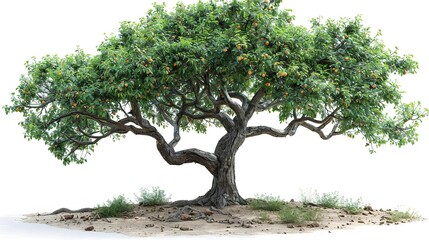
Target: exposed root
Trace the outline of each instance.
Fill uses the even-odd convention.
[[[193,208],[189,206],[183,206],[185,207],[178,208],[176,212],[172,214],[167,218],[166,222],[171,222],[190,221],[194,221],[200,219],[206,219],[207,217],[207,215],[205,213]]]
[[[245,200],[240,196],[238,196],[234,199],[225,194],[221,195],[211,195],[211,191],[208,192],[208,193],[193,200],[179,200],[174,202],[170,204],[171,206],[180,207],[196,205],[203,206],[210,206],[214,207],[218,209],[222,209],[227,206],[236,205],[247,205],[247,201]]]
[[[95,210],[94,208],[83,208],[76,210],[71,210],[67,208],[61,208],[56,210],[51,213],[45,215],[53,215],[63,213],[76,213],[91,212]]]

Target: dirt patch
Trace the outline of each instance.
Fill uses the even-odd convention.
[[[318,209],[320,214],[319,220],[300,224],[287,224],[280,221],[276,212],[254,210],[247,206],[229,206],[219,211],[209,207],[193,206],[186,209],[166,205],[152,207],[136,206],[134,210],[122,218],[99,218],[90,212],[76,213],[62,213],[50,215],[35,214],[26,216],[24,222],[46,224],[63,228],[90,231],[117,233],[139,237],[149,236],[182,235],[243,235],[266,234],[288,234],[315,231],[326,231],[331,232],[340,229],[345,229],[368,225],[381,225],[400,224],[391,222],[389,211],[377,210],[365,210],[361,214],[350,215],[340,209],[327,209],[314,206],[309,207]]]

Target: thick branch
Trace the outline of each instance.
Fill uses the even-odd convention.
[[[258,107],[258,104],[260,100],[264,97],[266,92],[264,88],[260,88],[255,94],[251,100],[248,107],[246,111],[246,119],[248,120],[251,118]]]
[[[289,135],[290,136],[294,135],[296,130],[299,125],[298,124],[294,125],[289,124],[285,129],[277,129],[266,126],[247,127],[246,132],[246,137],[251,137],[260,135],[264,134],[273,136],[274,137],[285,137]]]
[[[277,129],[266,126],[248,127],[246,130],[246,137],[251,137],[260,135],[265,134],[270,135],[274,137],[285,137],[289,135],[294,135],[298,127],[302,126],[306,128],[319,134],[322,139],[328,139],[336,135],[340,135],[341,133],[336,131],[338,124],[335,124],[331,132],[327,135],[322,131],[328,124],[332,122],[334,118],[334,114],[337,112],[339,108],[337,108],[329,115],[322,120],[317,120],[312,118],[306,117],[296,118],[289,123],[285,129]],[[318,126],[313,125],[308,122],[316,123],[320,125]]]
[[[248,107],[249,103],[249,99],[244,94],[237,92],[232,92],[228,94],[233,98],[235,98],[241,101],[242,103],[242,107],[245,111]]]
[[[211,174],[215,174],[219,164],[217,157],[214,154],[200,150],[196,149],[189,149],[176,152],[173,147],[166,143],[163,137],[159,134],[155,137],[157,140],[157,146],[158,150],[166,162],[171,165],[181,165],[187,163],[197,163],[205,167]]]
[[[131,125],[125,125],[125,129],[137,135],[144,135],[152,137],[157,141],[157,146],[158,150],[166,162],[171,165],[181,165],[187,163],[197,163],[203,165],[210,173],[214,174],[219,164],[217,158],[214,154],[196,149],[189,149],[176,152],[174,148],[174,144],[170,144],[166,142],[164,138],[161,134],[154,126],[141,128]]]
[[[131,108],[134,116],[137,121],[137,125],[138,125],[143,128],[153,128],[149,121],[143,118],[140,108],[140,106],[136,100],[132,100],[131,103]]]

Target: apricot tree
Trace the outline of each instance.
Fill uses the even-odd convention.
[[[53,155],[65,163],[83,163],[99,141],[109,137],[117,138],[128,133],[152,137],[162,158],[170,165],[194,163],[204,166],[213,177],[212,188],[203,196],[191,201],[182,201],[177,204],[198,204],[222,207],[226,204],[245,204],[235,185],[235,154],[246,139],[264,134],[276,137],[294,136],[298,128],[308,129],[326,140],[338,135],[356,136],[362,135],[370,149],[388,143],[400,146],[417,141],[416,127],[429,112],[417,103],[403,103],[398,85],[392,77],[415,73],[418,65],[410,55],[403,56],[385,47],[377,34],[372,34],[369,28],[363,26],[360,18],[335,20],[313,20],[310,28],[294,25],[290,11],[279,9],[281,0],[242,0],[220,1],[213,0],[189,5],[179,3],[171,13],[164,6],[156,4],[139,22],[122,22],[117,35],[108,36],[99,46],[97,55],[91,56],[79,49],[73,54],[62,57],[48,55],[25,63],[29,74],[22,76],[10,105],[4,107],[7,113],[20,111],[25,119],[20,123],[25,130],[25,137],[44,141]],[[225,132],[212,153],[193,148],[179,151],[175,149],[181,138],[181,132],[192,130],[204,134],[208,127],[221,127]],[[248,125],[255,112],[274,111],[284,125],[283,130],[261,125]],[[169,125],[173,133],[170,142],[157,130]]]

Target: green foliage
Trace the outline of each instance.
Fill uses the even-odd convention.
[[[411,210],[401,211],[396,210],[394,211],[389,212],[390,214],[391,219],[393,222],[397,222],[405,220],[410,221],[416,220],[421,218],[421,216],[416,212]]]
[[[119,195],[119,196],[107,201],[107,203],[102,205],[103,206],[97,206],[95,212],[98,216],[102,218],[115,217],[120,217],[133,210],[134,206],[122,195]]]
[[[283,200],[278,197],[275,197],[271,195],[262,194],[260,195],[256,195],[256,199],[252,200],[249,205],[252,209],[259,210],[273,211],[277,211],[281,210],[285,203]]]
[[[139,195],[135,195],[137,201],[145,206],[149,206],[162,205],[168,203],[171,197],[167,195],[164,190],[163,190],[158,187],[152,187],[152,190],[147,190],[149,189],[143,188],[141,189]]]
[[[304,207],[294,207],[286,204],[278,213],[279,219],[284,223],[300,224],[300,223],[319,220],[320,214],[319,210],[318,210],[314,208]]]
[[[326,138],[340,134],[352,137],[361,134],[372,148],[388,143],[400,146],[417,141],[416,127],[429,112],[418,103],[403,103],[398,85],[391,77],[395,75],[414,74],[419,66],[410,55],[399,55],[396,50],[387,49],[382,42],[379,34],[373,35],[368,27],[363,26],[361,18],[333,20],[314,19],[312,27],[308,29],[293,24],[294,17],[289,10],[279,8],[281,0],[264,1],[254,0],[212,1],[186,5],[179,2],[173,11],[167,13],[166,6],[155,3],[152,9],[139,22],[122,22],[116,35],[109,36],[98,46],[98,54],[91,56],[78,49],[72,54],[63,57],[52,55],[32,59],[26,63],[27,73],[21,77],[18,86],[12,96],[11,104],[4,107],[6,113],[21,112],[24,119],[20,124],[24,129],[26,138],[45,141],[53,155],[65,163],[83,163],[99,141],[107,137],[117,138],[128,132],[145,135],[161,139],[154,126],[178,125],[181,130],[205,133],[208,127],[213,126],[228,128],[234,117],[245,113],[249,119],[255,110],[278,112],[280,122],[300,121],[297,126],[309,128],[322,119],[323,126],[329,123],[335,124],[333,130]],[[256,95],[260,104],[248,104]],[[231,98],[241,100],[242,105],[233,104]],[[396,112],[388,112],[392,108]]]

